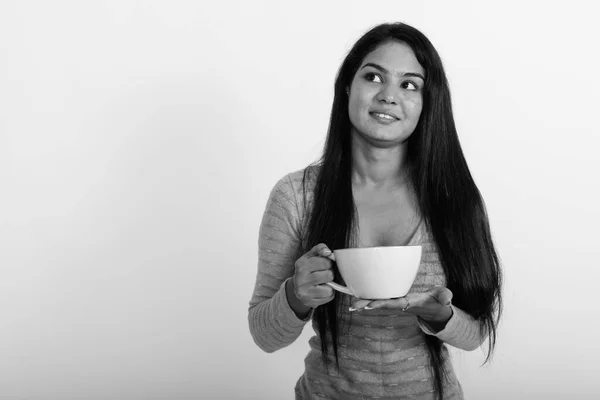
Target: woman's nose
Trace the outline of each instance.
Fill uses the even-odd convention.
[[[378,101],[396,105],[398,104],[398,95],[396,92],[395,88],[394,88],[390,85],[385,85],[380,92],[377,97]]]

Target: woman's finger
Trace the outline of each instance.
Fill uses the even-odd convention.
[[[327,253],[323,254],[323,257],[327,258],[332,261],[334,262],[336,261],[335,256],[336,255],[332,252],[329,253],[325,252]]]
[[[400,297],[402,298],[383,300],[376,300],[369,304],[368,309],[386,308],[403,309],[408,305],[409,301],[406,297]]]
[[[362,300],[362,299],[354,302],[351,306],[349,310],[352,311],[357,311],[361,310],[366,307],[370,305],[371,302],[372,304],[372,300]]]
[[[432,295],[424,293],[418,292],[413,292],[399,298],[386,300],[378,300],[369,305],[369,307],[376,308],[391,308],[398,309],[409,312],[414,308],[419,309],[423,307],[427,307],[427,303],[431,296]]]
[[[431,295],[435,298],[436,298],[439,303],[443,305],[450,305],[453,295],[451,291],[447,288],[442,286],[434,286],[430,291]]]

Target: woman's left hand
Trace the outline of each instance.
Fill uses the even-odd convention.
[[[425,321],[437,324],[445,324],[451,317],[453,313],[451,306],[452,293],[449,289],[442,286],[434,286],[427,291],[418,293],[414,292],[400,298],[385,300],[367,300],[359,299],[352,304],[352,310],[356,311],[382,308],[391,309],[397,309],[416,315]]]

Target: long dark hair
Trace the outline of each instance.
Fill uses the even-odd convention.
[[[426,227],[432,234],[446,278],[447,286],[453,293],[452,303],[479,321],[481,332],[488,335],[488,353],[484,363],[489,361],[496,343],[496,331],[502,308],[501,289],[502,280],[499,258],[494,247],[484,202],[469,170],[460,145],[453,117],[449,87],[440,57],[430,41],[417,29],[402,23],[390,23],[376,26],[363,35],[350,50],[338,71],[328,133],[317,173],[312,204],[307,212],[309,216],[305,251],[319,243],[324,243],[333,249],[348,247],[354,242],[357,228],[356,209],[352,192],[352,180],[351,125],[348,112],[348,95],[346,91],[365,57],[380,45],[390,41],[400,41],[410,46],[426,74],[423,90],[423,107],[418,124],[407,142],[407,157],[406,164],[409,182],[413,189]],[[339,366],[338,353],[340,330],[337,316],[341,306],[341,296],[337,292],[334,300],[315,309],[313,317],[317,325],[322,348],[323,362],[329,367],[329,355],[332,348],[338,370]],[[442,342],[434,336],[423,334],[430,354],[430,368],[438,398],[443,399],[443,383],[446,373]],[[307,190],[308,167],[304,173],[305,195]],[[339,273],[334,262],[334,274],[337,278]]]

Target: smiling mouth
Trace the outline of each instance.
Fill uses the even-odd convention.
[[[388,114],[376,112],[370,112],[369,114],[372,116],[377,118],[378,119],[391,122],[398,121],[399,119],[395,117]]]

